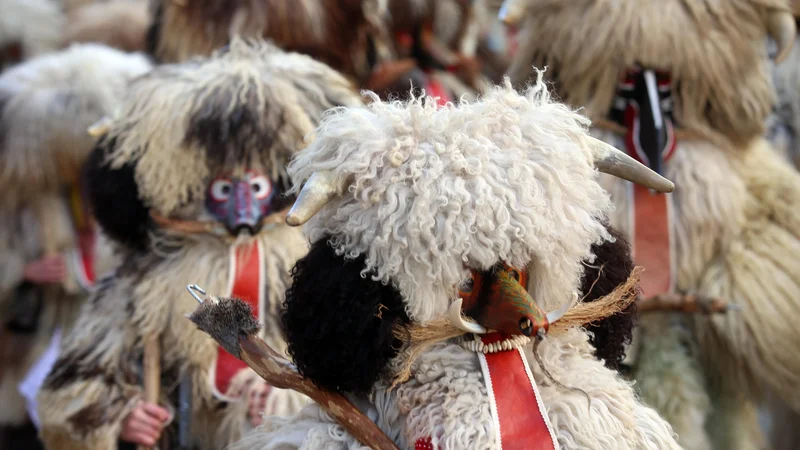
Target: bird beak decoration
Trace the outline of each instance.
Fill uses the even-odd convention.
[[[459,289],[459,298],[452,303],[448,312],[448,318],[453,326],[467,332],[477,334],[484,334],[495,331],[508,335],[540,336],[547,332],[549,326],[565,314],[571,303],[567,302],[559,310],[546,314],[541,310],[527,291],[527,273],[505,264],[499,264],[492,269],[484,272],[473,270],[469,282]],[[462,313],[471,319],[467,321]]]

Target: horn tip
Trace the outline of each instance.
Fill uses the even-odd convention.
[[[302,225],[304,222],[300,217],[292,212],[289,212],[286,217],[285,219],[285,223],[291,227],[296,227]]]

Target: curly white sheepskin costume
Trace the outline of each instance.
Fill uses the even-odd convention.
[[[313,145],[298,154],[289,169],[298,186],[316,171],[329,170],[338,181],[349,180],[350,188],[310,219],[305,229],[312,242],[330,234],[333,247],[349,258],[362,255],[366,262],[364,271],[398,289],[411,323],[425,324],[443,315],[456,295],[455,290],[469,275],[468,268],[488,269],[500,261],[530,270],[530,294],[547,311],[571,300],[580,283],[581,261],[592,257],[590,247],[609,238],[603,222],[610,207],[609,197],[595,181],[592,152],[576,143],[586,135],[587,120],[560,104],[551,101],[542,81],[520,95],[507,84],[493,89],[482,100],[439,108],[419,98],[406,104],[375,101],[368,108],[332,110],[322,122]],[[591,398],[590,408],[583,393],[562,389],[545,377],[528,344],[525,352],[559,444],[564,448],[627,449],[679,449],[669,426],[651,409],[639,402],[630,384],[594,357],[586,332],[576,328],[547,336],[538,348],[546,368],[563,384],[582,388]],[[353,401],[403,449],[413,448],[416,441],[430,436],[436,449],[499,449],[478,357],[453,338],[427,349],[414,364],[410,380],[391,390],[385,377],[373,385],[369,395],[352,395]],[[235,449],[365,449],[314,403],[292,418],[267,418],[265,424],[231,448]]]

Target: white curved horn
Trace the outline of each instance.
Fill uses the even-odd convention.
[[[573,299],[564,303],[558,310],[547,313],[546,316],[548,323],[551,325],[563,317],[577,297],[577,294],[574,294]]]
[[[304,224],[315,214],[319,211],[331,200],[336,196],[339,195],[341,190],[335,185],[333,173],[327,171],[314,172],[306,182],[294,204],[285,219],[287,224],[291,226],[298,226]]]
[[[450,306],[448,312],[448,318],[451,324],[460,330],[476,334],[485,334],[489,331],[485,327],[473,322],[466,321],[462,315],[461,310],[463,299],[457,298]]]
[[[516,26],[521,21],[524,11],[522,3],[518,0],[505,0],[499,10],[498,17],[506,26]]]
[[[673,183],[637,161],[628,155],[612,146],[592,137],[588,136],[584,138],[587,145],[594,157],[594,166],[600,171],[641,185],[653,190],[660,192],[671,192],[675,189]]]
[[[795,20],[791,13],[784,11],[769,13],[766,24],[768,33],[776,43],[777,49],[774,59],[776,63],[781,63],[788,55],[794,42],[796,33],[796,25]]]

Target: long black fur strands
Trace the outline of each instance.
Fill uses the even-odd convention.
[[[323,388],[342,393],[366,393],[386,371],[389,361],[397,355],[401,342],[394,337],[394,328],[410,324],[405,312],[402,296],[394,287],[361,275],[364,265],[364,256],[351,260],[335,254],[326,237],[313,244],[308,254],[297,262],[292,271],[293,283],[287,291],[281,318],[290,353],[301,374]]]
[[[594,262],[584,264],[584,271],[581,290],[585,302],[590,302],[598,299],[610,293],[618,286],[626,281],[634,268],[628,241],[614,228],[608,227],[610,234],[615,238],[614,242],[605,242],[600,245],[593,245],[592,252],[597,256]],[[636,313],[636,303],[634,302],[622,312],[609,317],[586,328],[593,334],[591,341],[596,350],[595,354],[600,359],[604,361],[606,366],[617,371],[625,355],[625,346],[631,342]]]
[[[110,238],[131,250],[144,251],[148,245],[148,231],[151,221],[148,210],[140,199],[137,185],[134,176],[134,165],[127,164],[118,169],[113,169],[107,165],[105,159],[115,145],[115,139],[102,138],[85,163],[83,171],[84,180],[88,189],[88,195],[94,216],[104,231]]]

